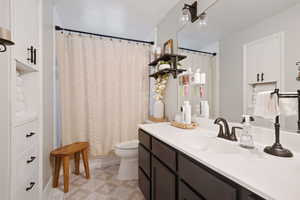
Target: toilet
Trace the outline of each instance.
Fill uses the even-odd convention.
[[[138,140],[131,140],[133,141],[129,141],[115,145],[115,153],[121,160],[118,175],[117,179],[121,180],[134,180],[138,179],[138,144],[139,144]]]

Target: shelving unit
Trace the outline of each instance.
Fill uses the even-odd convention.
[[[159,63],[157,62],[164,61],[170,61],[175,58],[176,59],[177,57],[177,62],[178,62],[186,58],[187,57],[183,55],[171,54],[165,54],[163,55],[150,63],[149,62],[149,66],[155,66]]]
[[[277,81],[273,80],[269,81],[259,82],[252,82],[248,83],[249,85],[254,86],[254,87],[258,85],[271,84],[277,84]]]
[[[149,62],[149,66],[155,66],[161,61],[169,62],[171,63],[171,67],[170,69],[166,69],[160,70],[148,76],[151,77],[152,77],[156,79],[160,76],[163,75],[168,74],[172,74],[174,78],[177,78],[177,75],[187,70],[183,69],[178,69],[177,67],[177,63],[182,60],[186,58],[187,57],[183,55],[171,54],[165,54],[163,55],[150,63]]]
[[[30,65],[26,64],[21,61],[20,61],[17,59],[15,59],[16,63],[16,70],[17,70],[22,74],[34,72],[36,72],[39,70],[36,68],[34,68]]]
[[[149,77],[152,77],[156,79],[160,76],[167,74],[170,74],[171,73],[174,77],[183,72],[187,70],[183,69],[162,69],[164,70],[159,70],[159,71],[150,75]]]

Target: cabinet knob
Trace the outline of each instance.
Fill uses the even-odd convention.
[[[34,161],[36,158],[35,156],[31,156],[29,160],[27,160],[27,164],[28,164]]]
[[[260,80],[260,76],[258,72],[257,74],[257,82],[261,81]]]
[[[29,191],[34,187],[35,183],[36,182],[30,182],[30,186],[28,187],[26,187],[26,191]]]
[[[263,83],[264,79],[264,73],[261,73],[261,80]]]
[[[36,134],[33,132],[28,133],[30,134],[26,134],[26,138],[32,137],[32,136]]]

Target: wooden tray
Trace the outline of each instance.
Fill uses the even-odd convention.
[[[168,119],[166,118],[155,118],[151,116],[149,116],[149,120],[156,123],[164,122],[168,122]]]
[[[171,123],[172,126],[183,129],[194,129],[198,127],[198,124],[193,122],[192,124],[185,124],[173,121]]]

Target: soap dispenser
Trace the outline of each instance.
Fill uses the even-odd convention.
[[[242,120],[243,126],[243,130],[240,137],[240,146],[244,148],[253,149],[254,147],[254,145],[252,133],[252,127],[251,122],[255,121],[254,120],[254,118],[252,116],[248,115],[243,115],[243,122]]]

